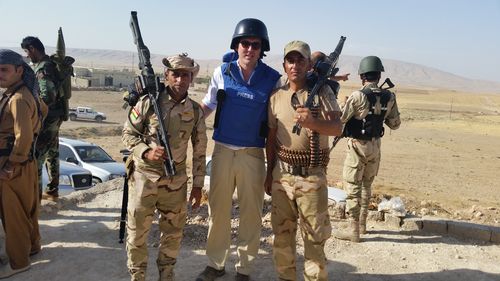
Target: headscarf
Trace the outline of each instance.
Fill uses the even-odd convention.
[[[10,64],[16,66],[23,66],[24,71],[23,72],[22,79],[24,84],[31,92],[35,99],[38,100],[39,89],[35,74],[31,67],[25,62],[20,54],[11,50],[7,49],[0,49],[0,64]]]

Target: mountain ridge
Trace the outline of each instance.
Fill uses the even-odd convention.
[[[445,89],[459,91],[481,93],[493,93],[500,94],[500,82],[491,81],[476,79],[471,79],[435,68],[413,63],[396,60],[382,58],[386,71],[382,75],[383,78],[388,77],[398,86],[426,89],[428,90]],[[131,69],[138,69],[137,52],[114,50],[92,49],[67,48],[66,53],[76,59],[75,66],[94,68],[122,69],[126,68]],[[350,73],[349,81],[353,83],[361,83],[357,74],[357,68],[362,57],[346,55],[341,55],[338,66],[340,74],[346,73]],[[221,60],[217,59],[195,59],[200,65],[200,75],[205,76],[211,76],[214,68],[221,64]],[[278,55],[269,55],[264,58],[264,62],[282,73],[282,56]],[[166,55],[155,54],[151,54],[151,62],[156,70],[163,68],[161,60]],[[46,46],[46,53],[51,54],[55,52],[55,48]],[[21,48],[11,48],[14,50],[24,55],[24,53]]]

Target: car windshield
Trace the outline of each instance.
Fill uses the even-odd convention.
[[[115,162],[103,149],[98,146],[75,146],[75,149],[82,160],[82,161],[89,162]]]

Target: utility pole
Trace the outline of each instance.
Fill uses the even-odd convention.
[[[449,119],[451,120],[452,111],[453,107],[453,96],[452,96],[450,104],[450,108]]]

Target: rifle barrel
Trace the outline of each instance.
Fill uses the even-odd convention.
[[[168,140],[167,131],[162,119],[164,115],[163,114],[161,108],[158,104],[160,93],[160,85],[159,78],[155,74],[150,61],[150,54],[148,49],[145,45],[142,38],[136,11],[132,11],[131,14],[130,27],[131,27],[134,39],[134,43],[137,45],[139,58],[140,62],[139,67],[141,70],[141,75],[138,77],[143,91],[144,93],[148,94],[150,101],[153,106],[154,112],[158,119],[158,125],[159,125],[157,137],[159,144],[165,148],[168,159],[164,161],[164,170],[167,177],[174,176],[176,173],[175,165]]]

